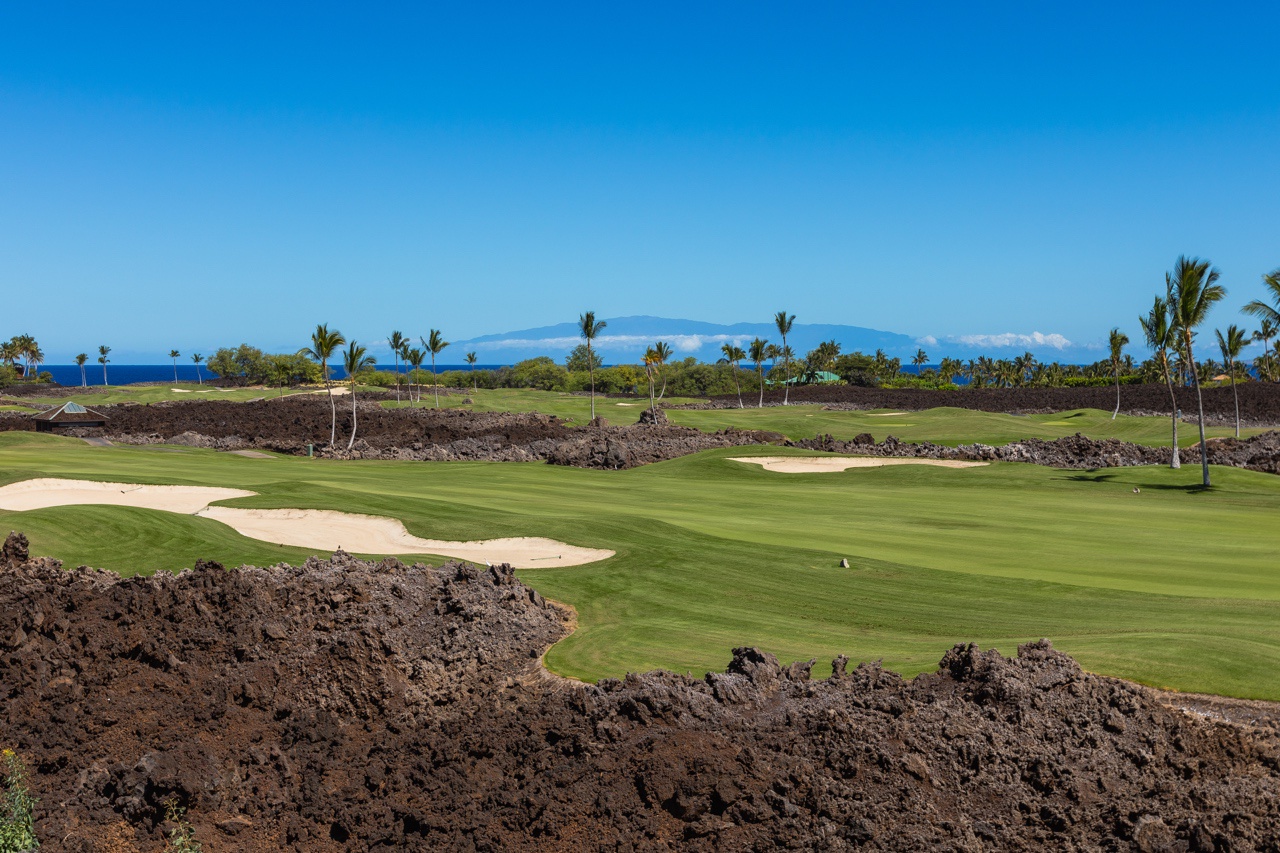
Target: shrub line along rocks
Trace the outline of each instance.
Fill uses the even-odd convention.
[[[699,678],[656,671],[574,687],[539,670],[539,655],[569,631],[568,614],[521,583],[509,569],[360,562],[342,553],[296,567],[225,569],[204,561],[178,575],[130,578],[28,557],[25,538],[8,538],[0,562],[0,736],[28,761],[43,850],[159,850],[163,845],[163,801],[173,797],[187,807],[198,838],[216,850],[738,850],[1110,849],[1202,851],[1272,849],[1280,831],[1280,755],[1272,716],[1246,727],[1168,707],[1154,691],[1087,673],[1044,641],[1023,645],[1013,660],[963,644],[945,653],[937,671],[907,681],[877,665],[836,660],[832,679],[812,681],[810,660],[785,666],[757,648],[735,649],[726,671]]]

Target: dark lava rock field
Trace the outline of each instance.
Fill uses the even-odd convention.
[[[1188,712],[1143,687],[1089,674],[1044,641],[1025,644],[1013,660],[963,644],[944,652],[937,671],[907,681],[873,663],[835,662],[835,676],[814,682],[808,661],[784,666],[757,648],[726,650],[727,671],[698,678],[659,671],[580,685],[543,672],[539,655],[571,630],[572,614],[538,596],[506,569],[362,562],[341,553],[296,567],[226,569],[206,562],[180,574],[130,578],[28,557],[25,539],[13,534],[0,557],[0,744],[17,749],[30,765],[42,851],[160,851],[165,844],[164,801],[181,802],[206,850],[728,851],[775,850],[1060,850],[1222,851],[1275,850],[1280,833],[1280,751],[1274,726],[1228,722],[1229,714]]]

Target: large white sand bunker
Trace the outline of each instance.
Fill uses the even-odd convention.
[[[22,511],[69,505],[106,505],[142,508],[194,515],[212,502],[252,496],[255,492],[229,488],[162,485],[144,485],[49,478],[42,478],[13,483],[0,488],[0,509]]]
[[[420,538],[409,534],[398,519],[319,510],[287,509],[251,509],[209,506],[211,502],[253,496],[257,493],[233,488],[146,485],[45,478],[18,482],[0,488],[0,509],[18,511],[70,505],[105,505],[135,507],[200,516],[226,524],[244,536],[272,543],[330,552],[340,548],[352,553],[389,555],[436,554],[475,562],[508,563],[517,568],[538,568],[581,565],[613,557],[614,551],[580,547],[541,537],[508,538],[466,542]]]
[[[922,458],[849,457],[762,457],[733,457],[730,461],[757,464],[770,471],[782,473],[825,473],[838,472],[854,468],[867,468],[903,465],[924,465],[951,468],[967,468],[984,466],[989,463],[978,461],[946,460]]]
[[[224,523],[246,536],[282,545],[373,554],[439,554],[477,562],[508,563],[517,568],[581,565],[614,556],[612,551],[573,546],[546,538],[526,537],[464,542],[419,538],[409,533],[398,519],[319,510],[208,507],[197,514]]]

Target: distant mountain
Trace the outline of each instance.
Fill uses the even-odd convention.
[[[985,354],[994,357],[1012,357],[1030,349],[1040,360],[1095,361],[1099,356],[1054,336],[997,335],[981,340],[936,340],[927,336],[920,337],[856,326],[832,324],[802,324],[797,322],[787,340],[799,357],[825,340],[835,339],[846,353],[858,350],[870,354],[882,348],[888,356],[907,360],[922,346],[934,362],[942,356],[969,358]],[[731,341],[744,348],[757,336],[780,344],[776,328],[770,323],[719,324],[699,321],[645,316],[606,318],[607,326],[593,344],[607,363],[638,363],[645,349],[659,339],[671,345],[677,358],[693,357],[712,363],[720,357],[720,346]],[[481,364],[509,364],[544,354],[559,361],[582,341],[575,322],[482,336],[454,343],[454,351],[476,351]]]

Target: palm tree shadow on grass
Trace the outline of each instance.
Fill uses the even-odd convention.
[[[1206,487],[1202,484],[1136,483],[1136,487],[1141,490],[1164,491],[1180,491],[1191,494],[1202,493],[1212,491],[1211,487]],[[1054,478],[1060,480],[1067,480],[1075,482],[1102,483],[1110,483],[1118,477],[1119,473],[1097,473],[1098,469],[1091,469],[1084,473],[1074,474]]]

